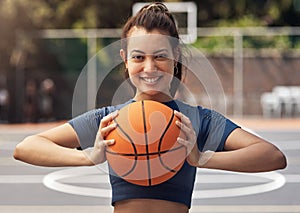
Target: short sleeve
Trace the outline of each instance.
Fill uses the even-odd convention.
[[[232,121],[225,117],[221,114],[213,110],[199,108],[200,118],[200,130],[198,136],[198,144],[199,150],[204,151],[210,150],[213,151],[220,151],[224,150],[224,146],[227,138],[234,129],[239,128],[239,126],[232,122]]]
[[[74,129],[77,134],[80,143],[81,149],[85,149],[89,147],[93,147],[94,145],[95,138],[99,128],[99,126],[101,119],[110,113],[116,110],[118,110],[125,106],[134,101],[131,99],[125,103],[117,105],[118,106],[109,106],[100,108],[89,111],[70,120],[69,123]]]
[[[106,114],[104,108],[93,110],[92,110],[76,117],[69,121],[69,123],[74,129],[77,134],[80,144],[81,148],[84,149],[94,146],[94,143],[95,139],[99,126],[99,124],[101,120],[105,115]]]

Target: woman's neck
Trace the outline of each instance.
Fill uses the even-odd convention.
[[[163,93],[161,94],[151,95],[143,93],[139,93],[141,94],[136,94],[133,99],[136,101],[147,100],[151,100],[161,102],[167,102],[173,100],[173,98],[168,94],[163,94]]]

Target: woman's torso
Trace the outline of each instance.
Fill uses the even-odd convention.
[[[188,211],[188,207],[183,204],[169,201],[152,199],[129,199],[127,200],[119,201],[115,203],[114,212],[115,213],[139,213],[143,212],[144,213],[168,213],[166,212],[175,213],[187,213]]]

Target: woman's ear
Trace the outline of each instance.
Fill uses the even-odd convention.
[[[122,59],[125,64],[125,65],[127,69],[127,57],[126,53],[124,49],[120,49],[120,55]]]
[[[179,47],[177,47],[174,52],[174,65],[176,65],[178,63],[180,55],[180,51]]]

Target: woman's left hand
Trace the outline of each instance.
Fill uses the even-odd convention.
[[[197,136],[195,132],[191,122],[189,118],[180,112],[179,112],[175,110],[174,113],[179,119],[181,121],[176,121],[176,125],[180,128],[183,133],[183,135],[177,138],[177,142],[185,146],[187,150],[187,162],[192,166],[199,166],[199,160],[201,156],[201,153],[198,148],[197,143]]]

